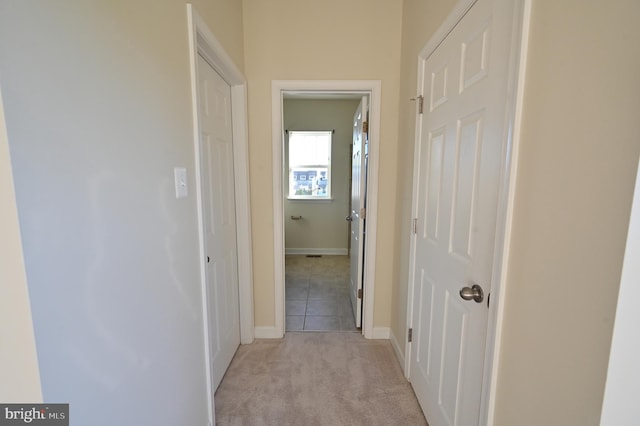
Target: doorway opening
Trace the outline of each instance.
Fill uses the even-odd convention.
[[[275,322],[274,337],[282,337],[286,331],[319,330],[328,331],[360,331],[367,338],[374,338],[373,317],[376,217],[380,92],[380,81],[274,81],[272,94],[273,122],[275,281]],[[366,238],[359,238],[360,250],[353,251],[353,243],[349,236],[353,227],[351,178],[352,172],[352,147],[354,132],[354,114],[363,97],[370,104],[366,146],[369,155],[362,155],[368,161],[361,170],[368,170],[368,185],[359,196],[368,203],[366,215],[358,218],[364,229],[366,216]],[[329,161],[306,158],[309,164],[289,164],[290,156],[289,140],[293,132],[330,132],[332,147]],[[352,261],[360,270],[354,275],[361,277],[360,292],[356,290],[352,299],[351,271]],[[329,115],[341,116],[342,123],[327,121]]]
[[[283,122],[284,126],[283,145],[284,161],[283,174],[285,250],[285,331],[356,331],[361,328],[361,299],[357,298],[357,290],[351,298],[351,287],[361,286],[364,254],[356,238],[354,250],[350,250],[352,229],[357,230],[358,225],[365,227],[364,220],[352,220],[352,199],[359,201],[360,190],[353,191],[352,178],[358,178],[360,172],[352,173],[352,159],[354,142],[361,146],[361,139],[354,141],[356,125],[363,126],[354,121],[356,111],[360,111],[363,96],[359,94],[292,94],[285,92],[283,96]]]

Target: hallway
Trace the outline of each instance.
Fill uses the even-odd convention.
[[[389,340],[366,340],[359,333],[290,332],[282,339],[257,340],[252,344],[240,346],[215,396],[216,425],[373,425],[407,425],[418,426],[427,424],[410,385],[403,375]]]
[[[286,285],[286,336],[281,340],[256,340],[253,344],[240,345],[215,395],[216,425],[392,425],[428,425],[410,385],[404,376],[389,340],[365,340],[356,327],[349,297],[349,278],[350,265],[348,256],[321,256],[287,255],[285,259]]]

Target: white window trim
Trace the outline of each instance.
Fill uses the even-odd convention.
[[[334,143],[332,130],[296,130],[294,131],[288,131],[287,139],[287,165],[288,169],[287,178],[287,199],[293,201],[295,200],[308,202],[325,201],[333,201],[332,180],[332,156]],[[290,150],[289,139],[293,133],[314,133],[318,134],[323,133],[329,135],[329,159],[327,165],[321,164],[296,164],[292,165],[290,161]],[[305,195],[299,195],[291,194],[291,179],[292,167],[309,169],[318,168],[327,168],[328,182],[327,180],[328,195],[323,196]]]

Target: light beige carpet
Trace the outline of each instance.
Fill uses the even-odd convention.
[[[410,385],[403,375],[389,342],[385,340],[367,340],[357,333],[287,333],[283,340],[259,340],[250,345],[240,346],[215,396],[217,425],[308,425],[427,425]]]

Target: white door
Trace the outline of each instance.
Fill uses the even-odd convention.
[[[366,179],[366,154],[367,130],[362,127],[366,126],[368,107],[367,98],[363,97],[354,115],[352,162],[351,207],[350,215],[346,219],[351,222],[350,243],[350,297],[355,318],[356,327],[361,327],[362,320],[363,274],[364,242],[365,219],[364,214],[364,203]]]
[[[240,342],[239,315],[239,299],[236,239],[235,202],[231,114],[231,88],[203,58],[198,56],[198,80],[201,158],[202,193],[205,240],[205,251],[207,258],[206,272],[209,339],[211,359],[212,383],[217,388]]]
[[[416,149],[417,168],[414,172],[414,210],[417,218],[415,223],[412,320],[413,336],[410,357],[410,379],[430,426],[458,425],[463,426],[477,425],[479,420],[485,346],[488,317],[488,303],[493,266],[498,197],[503,175],[508,71],[514,3],[509,0],[478,0],[432,54],[420,64],[424,67],[420,91],[424,96],[424,113],[419,116],[420,136]],[[482,287],[485,297],[469,300],[462,299],[461,288],[470,298],[474,284]]]

